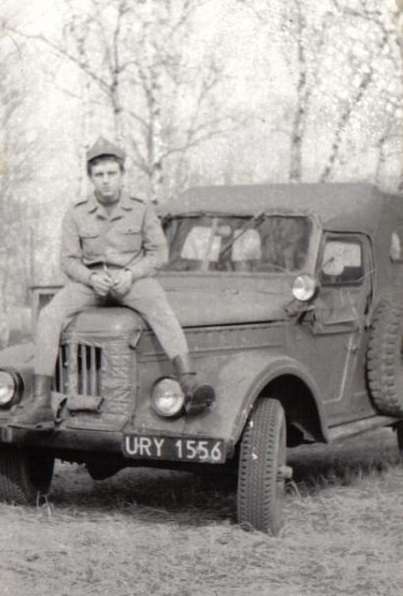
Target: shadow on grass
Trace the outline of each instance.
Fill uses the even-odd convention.
[[[316,446],[298,448],[290,451],[288,462],[293,468],[293,479],[298,491],[302,494],[308,493],[313,494],[330,486],[350,486],[363,479],[382,474],[400,463],[395,434],[391,429],[381,429],[383,430],[347,440],[342,443],[329,446]]]
[[[169,520],[182,524],[199,525],[225,520],[235,521],[235,502],[236,480],[230,476],[212,476],[198,475],[190,473],[137,468],[123,470],[110,479],[95,482],[88,475],[84,467],[63,465],[59,467],[50,498],[57,509],[68,514],[73,508],[77,514],[82,507],[83,514],[112,513],[135,515],[141,521],[159,522]]]
[[[200,474],[139,468],[123,470],[113,477],[99,482],[93,481],[82,466],[62,465],[58,467],[51,496],[51,500],[58,510],[67,514],[74,511],[74,515],[121,514],[135,515],[139,521],[157,523],[169,521],[183,525],[200,526],[225,520],[235,524],[236,500],[236,479],[233,475],[217,474]],[[294,472],[293,482],[290,486],[289,497],[296,493],[300,496],[314,495],[331,486],[348,486],[374,474],[379,476],[399,462],[395,436],[390,430],[372,437],[362,437],[347,441],[340,445],[303,447],[289,451],[289,462]]]

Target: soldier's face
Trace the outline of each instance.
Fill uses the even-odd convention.
[[[99,197],[105,202],[114,202],[119,196],[122,184],[122,174],[119,165],[116,161],[107,159],[97,164],[92,166],[91,171],[90,178]]]

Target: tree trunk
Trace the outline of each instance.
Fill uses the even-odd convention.
[[[297,183],[301,181],[302,177],[302,153],[305,128],[306,112],[309,95],[309,91],[307,87],[307,71],[306,56],[303,41],[303,33],[305,26],[304,16],[302,13],[300,5],[297,3],[297,14],[296,16],[298,25],[297,38],[297,57],[298,77],[296,93],[297,93],[297,103],[292,125],[290,153],[289,176],[290,181]]]

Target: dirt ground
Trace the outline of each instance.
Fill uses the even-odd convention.
[[[289,485],[285,503],[286,524],[277,539],[257,532],[245,532],[235,524],[235,484],[231,479],[196,476],[192,474],[138,469],[126,470],[106,481],[94,482],[82,467],[58,463],[48,503],[36,508],[0,505],[1,525],[0,596],[88,596],[92,595],[241,596],[397,596],[403,593],[403,466],[399,463],[395,437],[391,430],[383,430],[333,447],[313,447],[290,451],[290,462],[294,469],[294,481]]]

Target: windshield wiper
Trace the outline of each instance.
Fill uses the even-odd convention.
[[[250,229],[256,228],[265,218],[265,212],[261,212],[251,217],[244,225],[244,226],[237,231],[229,242],[223,246],[219,253],[219,257],[223,256],[244,233]]]

